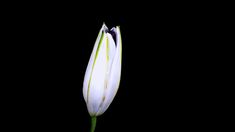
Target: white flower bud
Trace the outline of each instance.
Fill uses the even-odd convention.
[[[104,23],[99,33],[92,52],[86,71],[84,79],[83,90],[83,94],[85,101],[87,105],[88,111],[91,116],[98,116],[104,113],[107,109],[111,103],[115,96],[119,87],[121,72],[121,65],[122,45],[121,38],[120,29],[119,27],[113,28],[109,31],[107,27],[106,27]]]

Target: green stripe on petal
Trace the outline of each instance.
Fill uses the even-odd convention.
[[[109,41],[107,36],[106,40],[106,44],[107,48],[106,49],[107,57],[107,61],[109,61]]]
[[[90,89],[90,84],[91,80],[94,67],[94,66],[96,62],[97,57],[101,46],[101,44],[104,38],[104,31],[102,31],[101,38],[98,44],[97,50],[96,50],[94,62],[92,66],[92,70],[90,76],[88,84],[87,97],[87,104],[88,102],[89,95]]]

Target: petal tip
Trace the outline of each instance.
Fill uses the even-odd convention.
[[[108,29],[108,28],[105,23],[106,22],[103,22],[102,29],[103,31],[107,31]]]

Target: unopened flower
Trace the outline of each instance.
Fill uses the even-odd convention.
[[[84,79],[83,90],[83,94],[90,116],[98,116],[104,113],[107,109],[111,103],[115,96],[119,87],[121,72],[121,66],[122,46],[120,30],[119,26],[112,28],[113,29],[109,30],[104,23],[99,33],[92,52],[86,71]]]

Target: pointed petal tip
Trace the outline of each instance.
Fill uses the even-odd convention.
[[[120,30],[120,26],[119,25],[115,27],[117,28],[115,29]]]
[[[103,22],[102,29],[103,31],[107,31],[108,29],[108,28],[105,23],[106,22]]]

